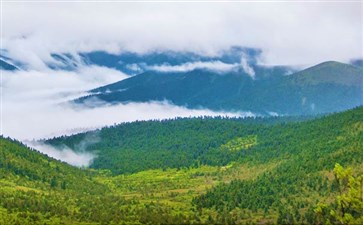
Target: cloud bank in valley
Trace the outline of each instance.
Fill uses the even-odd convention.
[[[224,2],[180,2],[176,3],[160,2],[111,2],[107,3],[87,2],[7,2],[2,2],[2,41],[1,52],[23,64],[28,71],[2,72],[2,118],[1,134],[22,140],[37,139],[78,132],[127,121],[208,115],[253,116],[251,112],[238,112],[234,113],[216,112],[204,109],[192,110],[165,102],[133,103],[114,105],[105,105],[95,108],[80,107],[67,102],[72,99],[82,96],[88,90],[127,78],[129,76],[116,70],[104,67],[83,65],[77,58],[77,53],[104,50],[110,53],[117,53],[127,51],[142,53],[167,50],[194,52],[210,56],[217,55],[232,46],[242,46],[262,49],[261,64],[270,65],[309,65],[331,60],[346,62],[353,58],[363,58],[362,44],[362,2]],[[240,63],[228,64],[218,61],[186,63],[174,66],[163,64],[150,67],[150,69],[167,72],[182,72],[200,68],[223,72],[230,71],[241,68],[253,78],[255,72],[243,56]],[[40,143],[31,142],[33,146],[47,154],[77,166],[88,166],[96,155],[68,148],[55,149]],[[75,71],[51,70],[46,64],[57,63],[50,53],[70,53],[79,66]],[[129,68],[139,72],[138,65],[132,64]]]
[[[118,71],[108,68],[93,66],[84,66],[75,71],[57,71],[53,70],[39,71],[18,71],[14,72],[2,71],[3,75],[3,79],[1,84],[3,91],[2,100],[3,106],[2,113],[2,119],[3,123],[2,130],[3,134],[22,140],[27,139],[35,139],[60,135],[64,133],[73,133],[83,129],[90,129],[121,122],[139,120],[172,118],[178,116],[188,117],[189,116],[212,115],[218,115],[220,114],[207,110],[190,110],[183,107],[178,107],[165,102],[135,103],[112,105],[103,105],[102,107],[94,108],[81,107],[66,102],[77,97],[84,95],[87,90],[101,86],[127,78],[128,76]],[[220,113],[224,115],[233,115],[231,114]]]
[[[2,118],[1,134],[24,141],[32,147],[48,155],[76,166],[88,166],[97,155],[85,152],[85,145],[75,149],[71,149],[65,146],[59,149],[37,142],[36,139],[49,138],[66,134],[72,134],[94,129],[122,122],[128,122],[138,120],[163,119],[179,117],[201,116],[206,115],[215,116],[219,115],[228,116],[253,116],[253,113],[245,112],[228,113],[224,112],[215,112],[204,109],[192,110],[182,107],[173,105],[166,101],[162,102],[134,103],[111,105],[104,104],[100,107],[92,108],[71,104],[69,100],[82,96],[87,90],[124,79],[128,76],[116,70],[95,66],[81,66],[77,71],[47,70],[40,71],[2,71]]]
[[[8,49],[10,56],[31,63],[32,68],[40,68],[44,66],[42,62],[51,60],[49,52],[68,52],[73,53],[81,51],[104,50],[111,52],[118,52],[124,50],[142,52],[167,49],[179,51],[192,51],[212,55],[233,45],[259,48],[263,50],[263,63],[268,64],[294,65],[299,64],[315,64],[329,60],[334,60],[346,62],[352,58],[362,58],[362,47],[362,2],[312,2],[292,1],[290,2],[169,2],[111,2],[107,3],[87,2],[4,2],[2,19],[3,29],[1,36],[3,40],[3,48]]]

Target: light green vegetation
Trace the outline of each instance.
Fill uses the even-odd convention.
[[[132,123],[99,131],[102,142],[90,147],[90,151],[99,147],[101,160],[98,161],[98,168],[80,169],[68,165],[31,150],[16,141],[1,138],[0,165],[0,224],[182,224],[244,224],[248,223],[309,224],[331,221],[338,224],[342,215],[339,199],[349,202],[353,199],[359,210],[361,200],[355,196],[360,175],[363,171],[363,106],[349,111],[303,122],[279,122],[243,121],[223,118],[185,119],[158,122],[158,121]],[[60,138],[54,142],[76,145],[83,140],[82,134],[66,138]],[[324,215],[323,222],[316,207],[323,204],[327,205],[322,212],[335,210],[337,217]],[[337,176],[337,170],[332,171],[336,163],[352,169]],[[350,212],[351,218],[343,221],[358,221],[360,214]],[[127,161],[119,156],[129,157],[126,165],[133,165],[132,169],[118,165]],[[183,158],[188,160],[180,162],[172,161]],[[112,157],[106,155],[109,148]],[[337,185],[336,178],[342,181]],[[345,171],[342,167],[339,171]]]
[[[236,151],[239,151],[243,149],[246,150],[257,144],[257,137],[255,134],[254,136],[240,137],[234,139],[229,141],[225,144],[224,143],[221,147],[222,150]]]

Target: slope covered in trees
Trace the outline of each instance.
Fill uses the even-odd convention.
[[[291,117],[283,118],[248,118],[244,119],[213,117],[201,117],[199,118],[179,118],[170,120],[154,121],[142,121],[130,123],[124,123],[119,125],[108,127],[98,130],[66,137],[61,137],[48,140],[44,143],[50,144],[61,149],[66,146],[76,151],[80,149],[92,152],[97,155],[91,167],[97,169],[110,169],[114,174],[125,173],[131,173],[150,169],[165,168],[169,167],[176,168],[195,166],[200,164],[213,165],[225,165],[229,162],[253,153],[268,144],[286,128],[282,125],[287,121],[296,121],[309,119],[304,117],[296,118]],[[226,151],[224,147],[235,139],[247,139],[250,135],[254,135],[255,142],[259,145],[254,144],[249,151]],[[79,147],[88,142],[86,150]],[[89,142],[87,140],[98,140]],[[277,124],[272,127],[271,124]]]
[[[359,198],[359,176],[363,171],[363,106],[345,112],[308,120],[298,120],[287,122],[280,119],[249,119],[203,118],[127,123],[89,133],[54,139],[47,142],[59,146],[65,145],[76,148],[86,138],[98,138],[100,142],[89,145],[86,151],[96,152],[98,156],[92,167],[97,169],[79,169],[49,158],[18,143],[1,137],[0,176],[0,224],[16,223],[21,224],[47,224],[63,222],[67,224],[135,223],[168,224],[202,223],[206,224],[221,223],[235,224],[256,223],[324,223],[329,221],[338,224],[345,215],[345,221],[360,221],[359,207],[363,200]],[[350,202],[355,204],[343,214],[340,209]],[[351,167],[348,173],[344,168],[333,170],[337,162],[345,168]],[[340,195],[344,197],[344,203],[338,201]],[[336,212],[335,216],[330,214],[330,210]]]
[[[81,170],[50,158],[26,147],[20,143],[7,139],[1,137],[0,142],[1,146],[0,159],[0,224],[58,224],[62,222],[65,224],[77,224],[77,221],[90,222],[113,221],[121,221],[120,214],[116,213],[114,205],[122,206],[129,204],[122,198],[111,193],[106,185],[94,181],[93,177],[97,173],[87,170]]]
[[[359,108],[349,113],[339,114],[303,122],[284,122],[284,119],[271,119],[252,118],[242,119],[212,118],[208,117],[187,119],[180,119],[157,121],[143,121],[131,123],[126,123],[94,131],[71,136],[52,139],[45,142],[56,147],[66,146],[76,150],[88,139],[99,139],[97,143],[90,143],[85,151],[90,151],[98,155],[90,167],[98,169],[109,169],[116,174],[123,173],[130,173],[150,169],[165,168],[169,167],[174,168],[188,167],[202,164],[223,166],[233,161],[256,162],[263,163],[287,155],[295,155],[300,152],[306,152],[312,148],[315,152],[319,148],[328,148],[335,151],[337,146],[345,143],[336,139],[337,132],[343,132],[340,130],[354,122],[358,123],[363,109]],[[252,135],[256,142],[246,151],[230,151],[225,148],[231,141],[246,138]],[[348,115],[355,115],[352,119]]]

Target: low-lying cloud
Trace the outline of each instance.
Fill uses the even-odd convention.
[[[146,68],[147,70],[151,70],[161,72],[186,72],[191,71],[197,69],[203,69],[218,72],[229,72],[237,69],[239,65],[238,63],[230,64],[224,63],[220,61],[210,61],[204,62],[198,61],[200,62],[190,62],[179,65],[173,65],[167,64],[148,66]]]
[[[238,116],[255,116],[249,112],[216,112],[205,109],[188,109],[184,107],[176,106],[167,101],[142,103],[132,103],[114,105],[104,104],[94,108],[72,104],[68,101],[86,94],[85,91],[94,88],[127,78],[128,76],[116,70],[94,66],[84,66],[76,71],[63,71],[47,69],[43,71],[2,71],[2,83],[1,134],[27,142],[31,141],[31,146],[53,157],[77,166],[87,166],[97,155],[86,152],[86,142],[75,149],[71,149],[65,146],[59,149],[35,141],[40,139],[77,133],[123,122],[129,122],[139,120],[162,119],[182,117],[204,116],[202,115],[216,116],[220,115],[233,117]]]
[[[187,72],[199,69],[207,70],[219,73],[225,73],[234,71],[238,71],[239,69],[243,69],[245,73],[249,75],[252,78],[256,77],[255,76],[255,72],[253,68],[248,64],[248,61],[246,57],[242,56],[241,58],[241,62],[239,63],[225,63],[221,61],[217,60],[213,61],[204,61],[190,62],[178,65],[163,64],[159,65],[145,66],[145,70],[149,70],[161,72]]]
[[[48,138],[65,134],[72,134],[94,129],[122,122],[127,122],[139,120],[164,119],[178,117],[187,117],[208,115],[211,116],[216,116],[220,115],[233,117],[240,116],[254,116],[254,114],[249,112],[239,112],[235,113],[221,112],[216,112],[205,109],[186,109],[188,108],[173,105],[167,102],[132,103],[113,105],[109,105],[105,104],[99,107],[91,108],[87,107],[83,107],[69,103],[61,104],[52,103],[48,98],[48,101],[27,103],[16,103],[4,102],[3,121],[3,134],[15,138],[22,140]],[[53,99],[59,102],[59,99]]]
[[[241,64],[240,64],[243,69],[251,78],[255,78],[255,72],[253,68],[249,65],[246,58],[245,57],[241,57]]]
[[[93,132],[92,134],[88,134],[72,149],[65,145],[55,147],[45,143],[41,140],[25,141],[25,144],[49,156],[66,162],[71,165],[79,167],[87,167],[92,164],[93,161],[97,156],[96,152],[91,152],[87,151],[88,146],[98,143],[101,140],[98,132]]]
[[[52,146],[39,141],[26,141],[25,144],[53,158],[66,162],[71,165],[79,167],[88,167],[93,161],[97,156],[94,153],[82,151],[81,152],[77,151],[75,151],[66,146],[62,146],[61,148],[56,148]]]

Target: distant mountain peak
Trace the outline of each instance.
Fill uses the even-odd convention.
[[[256,79],[252,79],[243,71],[235,71],[223,74],[205,70],[194,70],[186,72],[179,72],[161,73],[153,71],[149,71],[109,85],[89,91],[89,95],[75,101],[82,104],[94,96],[107,103],[143,102],[168,100],[174,104],[191,108],[206,108],[214,110],[233,111],[249,111],[262,114],[269,112],[276,112],[280,114],[296,115],[335,112],[350,108],[363,104],[363,86],[362,82],[363,72],[361,68],[338,62],[328,61],[288,76],[284,76],[288,68],[278,67],[265,67],[256,65],[252,66],[256,74]]]
[[[301,85],[315,85],[325,83],[337,84],[341,85],[352,86],[358,86],[363,87],[363,69],[352,65],[334,61],[327,61],[322,63],[321,63],[314,66],[301,71],[293,75],[292,78],[295,83]]]

